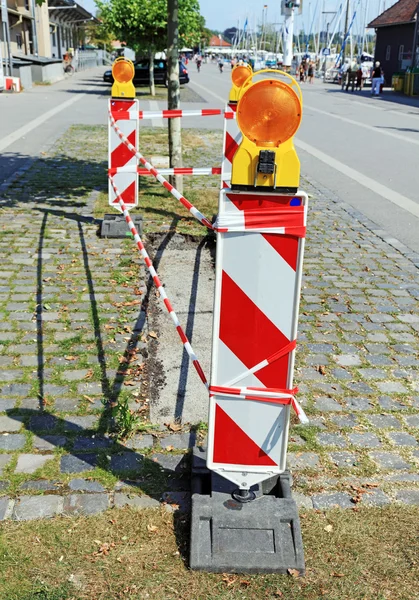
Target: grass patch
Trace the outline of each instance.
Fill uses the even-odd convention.
[[[2,523],[0,534],[0,598],[6,600],[41,598],[48,600],[124,598],[134,600],[153,598],[160,600],[243,599],[258,599],[317,600],[324,597],[335,600],[403,600],[417,598],[417,581],[419,574],[417,555],[419,548],[416,525],[419,514],[419,507],[391,507],[382,509],[360,509],[356,511],[331,511],[326,514],[311,512],[303,514],[302,523],[307,569],[306,577],[298,579],[279,575],[230,576],[193,572],[187,569],[185,558],[189,536],[188,519],[157,510],[136,512],[130,509],[116,509],[96,517],[71,519],[57,518],[48,521]]]
[[[207,231],[191,214],[158,183],[149,177],[140,177],[139,206],[131,211],[134,215],[137,211],[143,215],[144,223],[144,229],[146,233],[161,231],[162,227],[185,234],[198,235],[206,235]],[[183,129],[182,133],[183,161],[185,166],[219,166],[222,146],[222,139],[221,132]],[[184,195],[192,203],[206,216],[210,219],[218,212],[219,179],[217,175],[213,177],[184,177]],[[140,127],[140,150],[149,160],[152,155],[168,156],[168,135],[167,128],[155,129]],[[101,219],[105,213],[111,212],[108,202],[108,191],[99,194],[94,207],[94,216]]]
[[[160,184],[148,183],[146,189],[142,189],[139,194],[139,207],[131,210],[131,214],[139,213],[143,215],[145,233],[160,232],[163,226],[183,234],[203,236],[207,235],[207,229],[202,225],[174,198],[162,189]],[[219,191],[217,189],[199,190],[185,187],[184,193],[185,197],[201,211],[205,216],[211,220],[213,215],[217,213]],[[94,216],[101,219],[105,213],[109,213],[111,210],[108,204],[108,193],[100,193],[94,208]],[[119,274],[119,278],[125,277]]]

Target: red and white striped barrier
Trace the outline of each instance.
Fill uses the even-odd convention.
[[[5,90],[10,91],[17,92],[21,92],[21,81],[19,77],[15,77],[5,76],[4,80]]]
[[[125,120],[140,120],[162,118],[167,118],[196,117],[215,116],[224,115],[225,111],[224,109],[213,109],[191,110],[180,110],[145,111],[129,110],[128,109],[118,114],[118,118]]]
[[[132,144],[116,123],[111,110],[109,110],[110,125],[123,143],[148,171],[185,207],[192,215],[204,225],[210,229],[214,229],[212,223],[165,179],[144,157]],[[113,178],[110,175],[110,180]]]
[[[108,168],[115,172],[114,184],[121,190],[121,194],[124,202],[127,207],[132,208],[138,205],[138,161],[136,155],[123,143],[113,127],[109,122],[108,131],[109,148],[108,151]],[[138,148],[138,121],[131,121],[124,119],[123,115],[130,109],[134,108],[138,111],[138,100],[134,99],[118,100],[110,99],[109,104],[109,110],[112,112],[114,123],[119,122],[119,129],[135,150]],[[109,197],[109,205],[119,210],[121,209],[116,198],[113,186],[109,183],[108,195]]]
[[[217,175],[221,174],[221,167],[205,168],[195,168],[179,167],[177,168],[162,168],[157,171],[162,175],[192,175],[196,176]],[[116,173],[133,172],[137,172],[141,176],[149,176],[153,174],[149,170],[142,168],[126,166],[125,167],[113,168],[108,169],[108,175],[115,175]]]
[[[122,196],[115,184],[113,177],[108,177],[111,184],[118,203],[133,236],[139,250],[144,260],[153,282],[156,287],[160,297],[164,304],[174,324],[185,349],[201,380],[208,389],[208,383],[202,368],[192,347],[168,298],[165,290],[159,278],[150,258],[134,225],[130,217],[128,209],[122,198]]]
[[[236,113],[237,104],[232,103],[227,106],[225,113],[224,129],[223,144],[223,156],[222,163],[221,186],[223,188],[230,188],[232,165],[233,158],[242,140],[242,133],[237,124]]]
[[[129,170],[135,174],[144,171],[153,176],[205,226],[218,232],[217,252],[216,299],[214,314],[212,371],[210,395],[208,467],[242,487],[247,488],[285,469],[290,407],[294,409],[303,424],[309,421],[294,396],[297,390],[292,384],[306,218],[307,196],[301,192],[294,197],[260,193],[246,194],[223,190],[220,197],[220,213],[214,225],[164,178],[142,155],[118,126],[110,109],[110,125],[118,137],[145,169],[129,166],[109,168],[110,184],[149,271],[199,377],[208,388],[207,378],[183,330],[131,219],[126,205],[113,178]],[[226,161],[220,170],[227,176],[226,167],[235,154],[225,153]],[[230,111],[226,121],[235,123],[234,112]],[[241,136],[240,132],[233,141],[238,146]],[[196,175],[199,169],[186,169]],[[225,144],[230,141],[226,133]],[[232,387],[239,382],[245,385]],[[257,278],[248,274],[257,273]]]
[[[245,489],[285,470],[290,407],[294,408],[302,422],[307,422],[306,416],[294,397],[293,374],[307,207],[307,196],[300,192],[294,196],[268,192],[242,193],[224,189],[220,196],[220,213],[216,223],[217,239],[216,275],[207,464],[209,468]]]

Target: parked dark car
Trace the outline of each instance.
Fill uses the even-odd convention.
[[[149,85],[149,60],[146,59],[134,62],[135,72],[133,81],[134,85]],[[159,59],[155,61],[154,70],[154,76],[155,84],[159,84],[167,86],[168,82],[167,71],[167,59]],[[185,84],[189,83],[189,77],[187,67],[179,60],[179,76],[180,84]],[[104,82],[113,83],[112,70],[106,70],[103,77]]]

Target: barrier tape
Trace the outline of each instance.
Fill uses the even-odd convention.
[[[221,175],[221,167],[205,168],[194,168],[178,167],[176,168],[163,168],[158,170],[161,175],[194,175],[198,176],[209,175]],[[110,168],[108,170],[108,175],[114,175],[118,173],[133,173],[137,172],[140,176],[149,176],[153,174],[146,169],[130,165],[126,165],[126,166]]]
[[[272,233],[292,235],[299,237],[305,237],[306,232],[306,228],[304,224],[305,210],[303,206],[279,206],[274,208],[256,209],[245,209],[236,213],[229,213],[225,215],[218,215],[214,225],[215,230],[233,232],[252,231],[262,233]]]
[[[150,258],[134,225],[129,214],[127,207],[122,199],[121,194],[116,186],[112,177],[110,176],[110,181],[117,198],[116,198],[121,209],[139,250],[144,260],[154,284],[174,324],[185,349],[201,380],[207,388],[209,388],[207,380],[197,357],[185,333],[165,291]]]
[[[264,402],[275,404],[291,405],[302,424],[308,424],[309,421],[303,409],[294,396],[298,391],[297,387],[290,390],[284,390],[273,388],[264,388],[248,387],[236,388],[220,386],[209,386],[210,396],[217,394],[231,396],[240,399]]]
[[[234,119],[234,113],[232,113],[231,109],[226,110],[224,109],[213,109],[191,110],[178,110],[147,111],[119,111],[115,113],[119,120],[139,120],[161,118],[171,118],[192,117],[199,116],[203,117],[208,116],[212,116],[225,115],[225,118]]]
[[[201,380],[210,392],[214,393],[218,392],[248,400],[253,400],[284,404],[285,405],[291,404],[301,423],[307,424],[309,421],[304,411],[295,398],[293,394],[297,392],[298,388],[291,390],[283,390],[264,388],[237,388],[213,386],[209,387],[207,380],[197,357],[185,333],[161,283],[145,248],[119,192],[114,182],[111,172],[119,169],[110,169],[108,176],[116,196],[116,200],[119,204],[139,250],[144,259],[149,272],[181,339],[185,349]],[[168,182],[143,156],[129,141],[117,125],[110,109],[109,115],[112,126],[120,139],[138,159],[149,174],[154,176],[185,208],[206,227],[213,230],[217,230],[208,219]],[[285,348],[262,361],[261,365],[269,364],[284,354]],[[286,351],[291,351],[295,346],[296,341],[291,341]],[[248,371],[252,372],[258,369],[260,365],[256,365]]]
[[[261,361],[253,367],[243,372],[228,382],[226,385],[230,387],[246,377],[254,373],[278,360],[294,350],[295,350],[296,346],[296,340],[293,340],[281,349],[262,361]]]
[[[120,139],[131,151],[138,159],[145,168],[157,179],[176,199],[180,201],[185,208],[199,221],[205,226],[213,231],[214,228],[211,222],[195,207],[181,194],[161,175],[159,173],[129,141],[128,139],[119,128],[116,123],[111,110],[109,110],[109,115],[112,126]]]

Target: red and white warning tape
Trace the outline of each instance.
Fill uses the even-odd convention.
[[[158,172],[162,175],[193,175],[197,176],[212,175],[217,175],[221,174],[221,167],[205,168],[194,168],[179,167],[175,168],[161,168]],[[118,173],[137,172],[141,176],[147,176],[154,175],[149,170],[140,168],[130,165],[126,166],[107,169],[109,175],[114,175]]]
[[[114,182],[112,175],[117,172],[121,172],[123,168],[109,169],[109,179],[116,195],[116,200],[119,204],[139,250],[145,261],[147,268],[173,322],[185,348],[201,380],[211,393],[220,393],[245,399],[277,403],[287,405],[291,404],[300,421],[305,424],[309,422],[304,411],[297,401],[294,396],[298,389],[288,390],[283,390],[264,388],[237,388],[212,386],[210,389],[202,368],[198,360],[161,283],[139,235],[131,219],[128,211]],[[204,225],[210,229],[217,230],[208,219],[168,182],[134,147],[116,124],[111,111],[109,111],[110,120],[113,128],[122,141],[139,160],[144,167],[146,172],[153,176],[178,200]],[[295,341],[291,341],[287,347],[269,357],[257,365],[250,369],[246,373],[252,373],[269,364],[295,348]],[[235,224],[236,228],[242,230],[246,229],[245,224]],[[304,236],[303,227],[300,231],[293,233],[298,236]],[[245,376],[241,375],[233,381],[229,382],[229,386]],[[200,169],[186,169],[190,171],[197,171]],[[254,222],[252,229],[257,226]],[[300,229],[293,224],[296,229]]]
[[[111,111],[109,109],[109,116],[112,126],[119,137],[137,158],[146,169],[148,171],[178,200],[179,200],[186,209],[198,220],[205,226],[210,229],[214,229],[212,223],[195,207],[162,176],[159,173],[129,141],[128,139],[119,128],[116,123]]]
[[[162,300],[174,324],[186,351],[204,385],[208,388],[208,383],[202,368],[196,355],[194,352],[190,343],[168,298],[164,288],[161,283],[156,271],[130,216],[127,208],[121,197],[121,194],[117,188],[112,177],[109,177],[112,186],[116,195],[116,199],[119,204],[139,250],[144,259],[145,263]]]
[[[291,390],[282,390],[271,388],[267,388],[245,387],[237,388],[218,386],[210,386],[209,390],[211,396],[216,394],[223,395],[232,396],[240,399],[256,401],[278,404],[291,405],[296,413],[299,419],[302,424],[308,424],[309,421],[304,411],[294,396],[297,392],[299,388],[295,388]]]
[[[151,111],[119,111],[117,114],[119,120],[139,120],[161,118],[170,118],[191,117],[198,116],[203,117],[207,116],[230,115],[225,118],[235,118],[230,116],[232,111],[223,109],[203,109],[201,110],[173,110]]]

